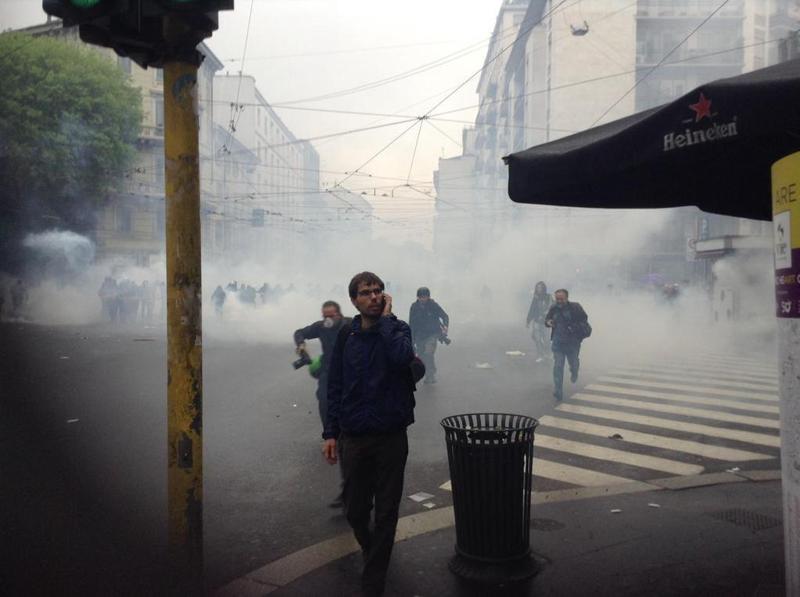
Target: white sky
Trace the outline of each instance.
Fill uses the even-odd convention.
[[[261,93],[274,104],[346,89],[400,73],[489,39],[501,0],[291,0],[253,0],[244,71],[255,76]],[[483,43],[472,52],[442,67],[368,91],[328,100],[298,104],[314,108],[419,115],[431,108],[438,100],[481,68],[487,47]],[[321,155],[321,169],[344,173],[355,169],[410,125],[404,124],[313,143]],[[410,177],[418,181],[431,181],[439,157],[459,155],[462,124],[437,122],[436,126],[454,140],[426,124],[422,130]],[[221,13],[219,31],[207,42],[232,73],[239,72],[252,0],[235,0],[235,11]],[[277,112],[298,137],[305,138],[392,121],[394,119],[282,109]],[[392,181],[353,177],[345,184],[354,189],[403,183],[409,175],[417,131],[416,127],[363,170],[372,174],[403,179]],[[0,29],[17,28],[45,21],[39,0],[0,0]],[[438,110],[444,110],[477,104],[476,76]],[[420,198],[405,202],[408,208],[425,212],[426,199]],[[459,120],[474,121],[474,109],[447,116]],[[330,184],[345,174],[322,173],[322,181]],[[416,195],[407,189],[398,189],[396,195]]]

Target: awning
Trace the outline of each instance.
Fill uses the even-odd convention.
[[[509,196],[515,202],[577,207],[628,208],[658,208],[694,205],[708,212],[770,221],[772,215],[770,169],[773,162],[800,149],[800,60],[792,60],[778,65],[703,85],[672,103],[503,157],[509,168]]]

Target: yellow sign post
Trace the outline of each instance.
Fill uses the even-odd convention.
[[[781,444],[782,482],[784,509],[784,531],[786,574],[786,596],[800,597],[800,152],[790,155],[774,163],[772,167],[772,188],[777,326],[779,346],[781,403]]]

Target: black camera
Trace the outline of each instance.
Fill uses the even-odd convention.
[[[300,351],[300,357],[292,363],[293,368],[296,370],[308,365],[312,364],[312,360],[306,351]]]
[[[445,345],[450,345],[452,341],[447,335],[447,334],[442,333],[438,338],[438,342],[439,342]]]

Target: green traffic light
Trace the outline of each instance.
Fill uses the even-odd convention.
[[[70,0],[70,3],[74,6],[81,9],[92,8],[98,4],[103,0]]]

